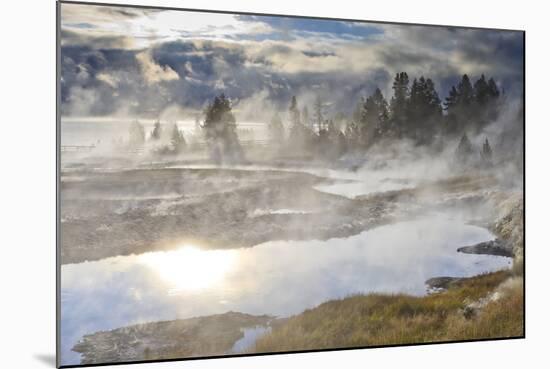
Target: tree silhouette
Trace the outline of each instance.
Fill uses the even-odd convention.
[[[171,127],[170,132],[170,143],[171,147],[174,152],[175,153],[179,153],[186,149],[186,142],[182,132],[179,130],[177,124],[174,123]]]
[[[463,163],[469,161],[474,151],[473,146],[466,133],[464,133],[461,138],[458,146],[455,152],[455,155],[458,160]]]
[[[321,132],[325,127],[323,126],[324,122],[324,118],[323,105],[321,98],[319,95],[317,95],[314,104],[314,115],[315,123],[317,124],[317,128],[318,132]]]
[[[433,82],[430,78],[426,79],[422,76],[417,80],[415,78],[411,87],[409,100],[407,105],[408,109],[407,120],[407,136],[412,139],[418,144],[430,144],[438,130],[442,114],[441,102],[438,95]]]
[[[157,120],[154,124],[153,130],[151,131],[150,138],[153,140],[160,140],[162,133],[162,127],[159,120]]]
[[[205,117],[203,126],[202,127],[212,160],[217,163],[227,162],[232,163],[243,160],[243,153],[236,130],[236,121],[233,114],[230,100],[222,93],[220,96],[216,96],[211,104],[208,105],[204,113]]]
[[[363,107],[360,127],[361,143],[366,147],[371,146],[382,134],[388,134],[389,130],[387,123],[389,118],[388,105],[379,88],[376,88],[373,94],[366,99]]]
[[[446,122],[446,135],[453,136],[465,130],[478,134],[486,126],[498,118],[499,101],[500,92],[493,78],[486,80],[485,75],[482,74],[472,87],[469,77],[464,75],[458,85],[452,87],[446,100],[444,105],[447,113]]]
[[[482,150],[480,153],[482,161],[485,165],[488,165],[492,163],[492,158],[493,154],[491,146],[490,146],[488,138],[486,138],[483,145]]]
[[[297,102],[296,96],[292,96],[291,101],[289,108],[289,114],[291,125],[300,124],[300,114]]]
[[[406,72],[401,72],[396,74],[392,87],[394,94],[390,102],[391,124],[390,132],[394,132],[397,137],[401,137],[407,133],[406,125],[407,123],[407,106],[409,95],[409,79]]]
[[[290,128],[288,140],[288,144],[291,149],[297,152],[305,153],[310,151],[313,140],[313,133],[310,128],[303,124],[300,119],[300,115],[297,100],[295,96],[292,96],[289,108]]]

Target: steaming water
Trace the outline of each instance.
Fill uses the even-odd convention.
[[[63,118],[61,122],[61,145],[86,145],[108,144],[115,140],[128,140],[128,135],[129,127],[133,119],[111,119],[107,120],[83,119],[69,119]],[[266,132],[264,123],[254,122],[240,122],[238,126],[240,130],[245,130],[258,139],[265,139]],[[190,136],[195,134],[195,122],[191,120],[181,120],[176,122],[179,129],[183,131],[185,136]],[[155,121],[141,119],[140,122],[142,124],[147,135],[152,131]],[[240,133],[246,138],[246,134]],[[162,124],[169,123],[163,121]]]
[[[280,316],[292,315],[331,299],[341,298],[356,293],[380,292],[391,293],[402,292],[417,295],[426,293],[425,280],[437,276],[468,276],[510,267],[510,259],[496,256],[460,254],[455,251],[457,247],[489,240],[494,238],[489,231],[440,214],[426,218],[384,226],[346,238],[336,238],[324,241],[276,241],[264,243],[251,248],[220,250],[201,250],[187,244],[178,250],[108,258],[99,261],[62,265],[61,314],[62,364],[78,364],[80,357],[69,349],[85,334],[138,323],[223,313],[229,311]]]
[[[392,171],[380,170],[372,170],[354,171],[322,168],[304,167],[281,167],[257,165],[245,165],[223,166],[212,164],[201,164],[199,165],[170,165],[166,168],[179,169],[218,169],[248,171],[256,172],[261,171],[274,171],[309,174],[329,180],[331,180],[313,187],[319,191],[354,199],[359,196],[366,195],[378,192],[392,191],[415,187],[420,182],[419,175],[412,175],[412,173],[407,173],[405,179],[402,173]]]
[[[362,174],[346,170],[342,170],[323,168],[318,168],[302,166],[288,166],[282,167],[266,165],[228,165],[222,166],[214,164],[190,164],[186,165],[167,165],[166,168],[177,169],[224,169],[228,170],[251,171],[255,172],[260,171],[275,171],[296,173],[305,173],[328,179],[351,180],[357,180],[362,178]]]
[[[353,199],[359,196],[366,195],[377,192],[382,192],[400,190],[408,188],[414,188],[415,186],[408,180],[387,178],[384,180],[377,180],[367,179],[369,180],[340,182],[325,184],[321,184],[313,187],[317,190],[323,192],[342,196]]]
[[[295,209],[289,209],[285,208],[283,209],[256,209],[252,212],[250,214],[251,217],[257,217],[265,215],[280,215],[299,214],[297,215],[311,214],[312,212],[307,210]]]

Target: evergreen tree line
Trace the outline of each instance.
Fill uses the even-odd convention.
[[[312,153],[321,152],[326,155],[336,155],[349,150],[366,149],[384,139],[409,139],[417,145],[428,145],[441,144],[441,139],[457,139],[466,133],[477,134],[491,122],[497,119],[502,95],[493,78],[488,79],[482,74],[473,85],[466,73],[457,84],[451,87],[447,97],[442,102],[431,78],[415,78],[411,83],[406,72],[396,73],[392,86],[393,95],[388,103],[378,87],[367,98],[361,98],[345,127],[338,126],[334,121],[342,121],[342,116],[326,120],[322,100],[318,96],[313,105],[313,116],[311,120],[305,105],[301,114],[295,95],[291,99],[288,112],[289,120],[288,139],[285,146],[297,150],[308,151]],[[283,123],[279,115],[275,115],[268,126],[272,140],[280,143],[284,141],[285,132]]]
[[[207,105],[203,113],[203,124],[200,123],[200,119],[196,119],[195,125],[196,130],[202,132],[211,159],[217,163],[226,162],[237,162],[243,160],[243,151],[238,139],[236,127],[237,127],[235,118],[233,114],[230,100],[223,94],[215,97],[211,103]],[[179,130],[177,124],[173,123],[164,128],[157,119],[149,135],[148,141],[154,145],[151,149],[151,153],[164,155],[171,154],[178,154],[184,151],[188,147],[182,132]],[[128,135],[129,135],[128,144],[130,148],[136,148],[141,147],[147,142],[145,131],[143,125],[136,120],[130,124]]]
[[[312,155],[322,158],[336,158],[349,151],[367,149],[383,139],[409,139],[417,145],[441,144],[443,138],[457,139],[462,136],[458,149],[464,156],[472,150],[466,132],[477,134],[491,122],[497,119],[502,95],[493,78],[487,80],[483,74],[473,85],[466,73],[457,84],[452,87],[442,103],[432,79],[423,76],[413,79],[412,84],[406,72],[396,73],[392,86],[393,95],[388,102],[378,87],[371,95],[360,99],[349,120],[341,112],[329,119],[325,110],[325,105],[319,95],[314,101],[311,116],[307,105],[300,109],[296,96],[292,96],[288,110],[288,124],[284,124],[279,114],[275,114],[269,123],[268,128],[272,143],[291,152]],[[232,112],[231,101],[222,92],[205,108],[203,124],[197,123],[203,134],[211,159],[218,163],[242,161],[244,156],[237,133],[236,119]],[[162,153],[179,153],[187,147],[182,133],[174,123],[169,132],[169,145],[161,149]],[[145,143],[145,134],[142,125],[135,121],[130,128],[130,144],[139,144]],[[162,127],[157,120],[150,135],[150,141],[160,141],[163,136]],[[482,158],[490,158],[492,153],[487,139],[481,154]]]
[[[185,150],[187,145],[182,131],[178,127],[176,123],[169,124],[166,130],[162,126],[158,120],[154,124],[149,136],[148,142],[155,144],[152,150],[153,153],[158,154],[179,154]],[[143,126],[139,121],[135,120],[130,125],[128,131],[128,146],[131,148],[140,148],[146,143],[146,134]]]
[[[442,102],[432,80],[423,76],[410,82],[406,72],[396,73],[392,86],[393,94],[389,103],[377,87],[373,94],[360,102],[358,108],[359,114],[356,113],[347,131],[356,137],[351,137],[357,146],[368,147],[384,138],[408,138],[418,145],[432,145],[438,137],[456,138],[466,133],[479,134],[485,126],[497,119],[501,93],[492,77],[488,81],[483,74],[472,86],[469,76],[465,74],[456,86],[452,86],[447,97]]]
[[[273,142],[281,148],[288,149],[291,153],[308,154],[323,158],[331,158],[340,156],[346,152],[347,148],[346,138],[342,130],[337,127],[332,119],[326,119],[324,109],[324,104],[318,95],[314,102],[312,115],[310,118],[308,107],[304,106],[300,111],[296,97],[292,96],[288,112],[289,121],[288,136],[286,140],[285,128],[281,117],[277,113],[271,120],[268,127],[270,136]]]

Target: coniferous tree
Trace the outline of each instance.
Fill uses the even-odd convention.
[[[475,118],[475,122],[471,125],[476,131],[480,131],[484,126],[488,124],[490,120],[489,107],[491,103],[492,98],[490,89],[489,84],[486,80],[484,75],[482,74],[480,78],[476,81],[474,85],[475,101],[475,105],[472,109],[474,110]]]
[[[153,130],[151,131],[150,138],[153,140],[158,140],[161,138],[162,134],[162,128],[159,120],[157,120],[154,124]]]
[[[211,158],[217,163],[221,163],[222,161],[235,162],[243,159],[243,155],[242,148],[239,141],[236,129],[236,121],[233,114],[230,100],[222,93],[220,96],[216,96],[211,104],[208,105],[204,113],[205,115],[204,123],[202,127],[209,150]]]
[[[465,163],[470,160],[471,157],[474,152],[473,146],[466,133],[464,133],[461,138],[458,146],[455,152],[455,155],[458,161],[462,163]]]
[[[430,78],[426,79],[422,76],[418,80],[414,79],[411,87],[408,105],[407,126],[408,124],[408,136],[414,140],[417,144],[427,144],[431,143],[439,128],[442,112],[441,103],[433,82]]]
[[[473,120],[475,116],[473,109],[473,104],[475,100],[475,96],[473,87],[468,76],[469,75],[464,74],[461,81],[457,86],[458,96],[458,106],[459,110],[458,112],[459,116],[463,123],[463,127],[468,128],[473,125]]]
[[[352,114],[352,121],[356,123],[360,122],[362,118],[363,114],[363,110],[365,102],[365,99],[362,95],[357,103],[355,108]]]
[[[296,96],[292,96],[291,101],[289,108],[289,113],[290,121],[292,125],[300,124],[300,114],[297,102]]]
[[[390,102],[391,124],[390,130],[393,135],[400,137],[407,134],[407,107],[409,95],[409,79],[406,72],[401,72],[396,74],[392,87],[394,94]]]
[[[498,117],[498,111],[501,94],[501,92],[497,86],[497,85],[493,78],[490,78],[488,82],[488,88],[489,100],[487,108],[487,120],[490,122],[496,120]]]
[[[424,105],[424,95],[425,81],[423,77],[421,77],[420,81],[415,78],[412,83],[410,90],[409,100],[407,106],[407,125],[406,136],[416,141],[418,140],[417,134],[418,135],[421,127],[420,120],[423,119],[425,106]]]
[[[435,88],[433,81],[429,77],[426,81],[426,92],[427,116],[425,122],[426,130],[426,134],[422,139],[421,143],[431,144],[436,136],[441,135],[443,127],[442,126],[443,112],[441,100]]]
[[[312,135],[311,130],[302,123],[300,119],[300,114],[296,97],[292,96],[290,105],[289,109],[290,127],[288,141],[288,143],[292,150],[296,151],[300,153],[304,153],[309,152],[312,140]]]
[[[488,138],[486,138],[483,145],[482,150],[480,153],[482,161],[485,165],[490,165],[492,162],[492,158],[493,154],[492,149],[489,143]]]
[[[473,102],[475,97],[473,88],[469,78],[467,74],[464,74],[461,81],[457,86],[458,95],[459,99],[459,104],[463,107],[469,107]]]
[[[445,98],[444,107],[444,109],[450,112],[457,106],[458,102],[458,92],[455,86],[452,86],[449,92],[449,96]]]
[[[458,85],[452,87],[444,105],[447,113],[446,119],[446,134],[453,136],[465,130],[478,134],[487,125],[498,118],[499,98],[500,92],[493,78],[486,80],[485,75],[482,74],[478,80],[472,85],[468,76],[464,75]]]
[[[444,109],[447,113],[445,121],[445,127],[444,132],[446,136],[452,137],[458,134],[459,130],[460,132],[459,101],[458,92],[455,86],[452,86],[449,92],[449,96],[445,98]]]
[[[359,125],[353,120],[352,120],[347,123],[345,130],[345,136],[347,144],[348,149],[354,149],[358,148],[359,144],[360,136],[360,132]]]
[[[361,132],[361,142],[367,147],[371,146],[377,139],[387,132],[388,127],[387,123],[389,118],[388,105],[379,88],[376,88],[373,94],[366,99],[362,111],[361,124],[360,128]]]
[[[476,103],[477,103],[479,107],[483,107],[484,106],[489,102],[490,96],[489,85],[486,80],[484,74],[482,74],[480,78],[474,83],[474,91]]]
[[[500,92],[493,78],[490,78],[488,82],[488,89],[490,97],[494,99],[498,98],[500,96]]]
[[[471,125],[473,115],[472,108],[475,98],[474,89],[471,84],[469,77],[465,73],[461,80],[457,85],[452,87],[444,105],[447,113],[445,132],[448,136],[455,136],[462,132]]]
[[[325,128],[324,125],[324,121],[323,104],[320,96],[318,95],[317,94],[314,104],[314,117],[318,132],[320,132]]]
[[[386,127],[385,126],[389,118],[389,107],[387,102],[379,88],[376,88],[374,93],[372,96],[378,113],[377,118],[378,122],[377,127],[377,133],[381,133]]]
[[[433,82],[429,77],[426,81],[426,85],[427,103],[430,108],[432,112],[439,113],[439,114],[442,112],[441,101],[437,92],[435,88],[435,86]]]
[[[174,123],[171,128],[170,135],[170,141],[171,147],[174,152],[175,153],[179,153],[186,149],[186,142],[182,131],[179,130],[177,124]]]

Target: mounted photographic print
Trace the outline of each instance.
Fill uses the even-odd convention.
[[[58,365],[62,367],[406,345],[524,337],[524,31],[504,30],[133,6],[61,1],[58,5],[58,242],[57,247]]]

